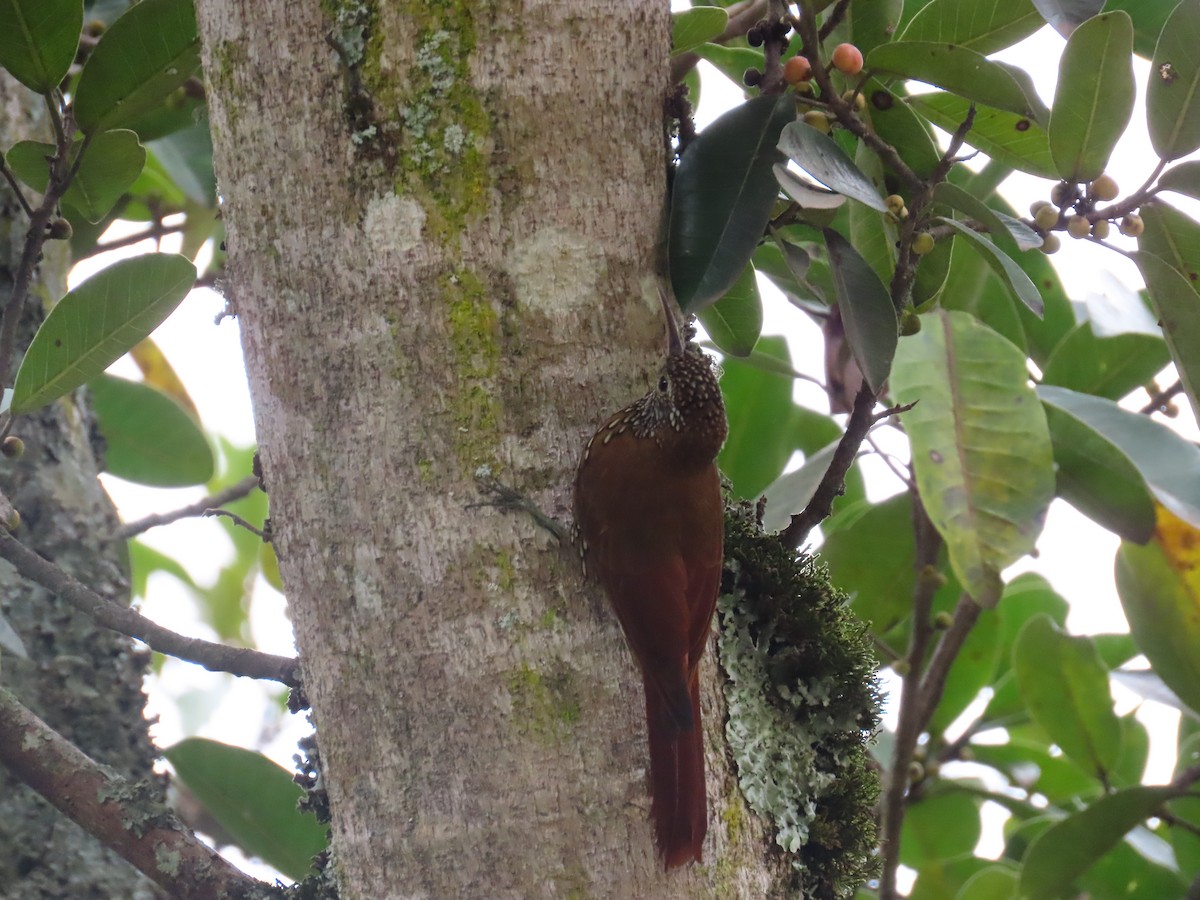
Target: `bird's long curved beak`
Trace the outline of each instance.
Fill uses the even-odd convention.
[[[671,302],[660,286],[659,293],[666,320],[667,330],[668,354],[674,356],[682,355],[685,351],[684,343],[681,337],[677,320],[677,304]]]

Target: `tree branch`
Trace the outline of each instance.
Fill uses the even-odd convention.
[[[4,529],[0,527],[0,556],[9,561],[19,573],[63,598],[103,626],[141,641],[156,651],[197,664],[211,671],[225,672],[239,676],[278,681],[293,688],[300,685],[299,660],[244,648],[233,647],[181,635],[155,623],[134,610],[105,599],[21,543]]]
[[[201,516],[210,510],[242,498],[248,495],[260,485],[257,476],[251,475],[217,493],[189,505],[167,513],[153,514],[142,519],[123,524],[116,532],[116,538],[127,539],[159,526],[169,524],[184,518]]]
[[[242,896],[252,888],[262,897],[272,889],[243,874],[188,832],[170,810],[152,798],[147,785],[130,782],[95,762],[22,705],[11,692],[0,687],[0,764],[94,837],[120,855],[172,896],[184,900]]]

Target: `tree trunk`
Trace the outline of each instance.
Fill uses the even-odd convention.
[[[148,738],[141,684],[149,654],[135,654],[129,639],[103,628],[65,602],[4,566],[0,566],[0,613],[19,633],[31,659],[2,655],[0,679],[30,710],[94,759],[131,778],[156,783],[150,767],[156,754]],[[129,586],[122,542],[110,540],[119,523],[97,477],[98,465],[92,442],[92,419],[82,390],[17,421],[14,431],[27,447],[20,460],[0,460],[0,492],[10,499],[22,518],[18,538],[108,599],[129,603]],[[158,895],[149,881],[7,772],[0,768],[0,897],[33,900],[40,898],[150,898]],[[47,140],[49,129],[43,100],[0,72],[0,132],[8,143],[26,139]],[[63,295],[69,262],[66,244],[50,242],[35,277],[18,345],[26,347],[44,313],[41,300]],[[7,186],[0,193],[0,296],[7,299],[25,238],[27,219]]]
[[[479,507],[474,478],[481,467],[530,494],[550,513],[565,518],[577,454],[597,421],[642,393],[664,349],[654,270],[663,212],[666,164],[662,103],[666,91],[669,19],[665,4],[528,2],[522,5],[203,0],[199,5],[217,165],[228,233],[230,305],[240,319],[276,542],[313,709],[334,818],[334,847],[345,896],[670,897],[761,891],[761,843],[722,811],[737,799],[722,750],[720,710],[708,692],[710,832],[704,865],[664,876],[654,854],[646,788],[646,751],[640,679],[598,590],[583,583],[572,555],[526,518]]]

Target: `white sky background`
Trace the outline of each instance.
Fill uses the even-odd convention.
[[[297,737],[309,731],[306,719],[279,712],[273,687],[208,672],[187,663],[168,660],[161,675],[149,678],[149,714],[159,716],[152,733],[161,747],[187,736],[198,735],[264,751],[290,770]],[[225,302],[209,289],[194,291],[153,335],[189,389],[206,427],[245,447],[255,439],[236,319],[213,323]],[[1059,500],[1052,506],[1036,559],[1025,559],[1009,571],[1040,571],[1071,604],[1068,626],[1076,634],[1128,631],[1113,584],[1112,561],[1119,540]],[[1114,283],[1134,290],[1142,284],[1135,266],[1121,255],[1063,235],[1063,248],[1052,258],[1072,300],[1113,292]],[[212,520],[187,520],[145,533],[142,540],[179,560],[199,583],[211,583],[233,554],[223,530]],[[787,333],[796,367],[823,379],[823,348],[819,329],[763,281],[767,333]],[[1109,168],[1126,194],[1147,178],[1156,161],[1145,135],[1144,92],[1148,63],[1135,59],[1140,94],[1128,134],[1118,147]],[[198,617],[190,593],[169,576],[154,575],[142,610],[158,622],[190,635],[216,639]],[[126,521],[175,508],[202,498],[203,489],[156,490],[104,476],[105,485]],[[1063,39],[1047,27],[1023,43],[997,56],[1030,70],[1045,100],[1051,103]],[[283,599],[259,579],[251,607],[251,629],[261,649],[289,655],[294,651]],[[1177,712],[1148,702],[1139,714],[1151,732],[1150,781],[1170,780]],[[702,104],[696,117],[699,129],[743,98],[741,90],[703,63]],[[1001,190],[1021,213],[1033,200],[1047,198],[1051,183],[1015,174]],[[863,465],[869,494],[876,500],[900,490],[898,481],[877,459],[866,459]],[[796,394],[808,407],[827,409],[823,392],[799,381]],[[1198,432],[1184,401],[1175,426],[1193,440]],[[993,817],[981,849],[994,856],[1002,849]],[[1122,714],[1141,702],[1131,693],[1115,687]],[[113,373],[138,378],[136,366],[124,359],[113,366]],[[95,264],[79,266],[72,276],[73,286],[95,270]],[[1132,249],[1134,243],[1115,234],[1114,241]],[[1172,201],[1186,208],[1185,198],[1172,196]],[[168,240],[163,249],[177,248]]]

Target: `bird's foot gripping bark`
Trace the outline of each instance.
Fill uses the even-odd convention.
[[[484,499],[479,502],[469,504],[467,508],[492,507],[507,510],[520,510],[529,515],[535,523],[553,535],[564,546],[571,544],[571,531],[568,526],[545,512],[530,498],[495,478],[488,466],[481,466],[476,470],[475,478],[478,489]]]

